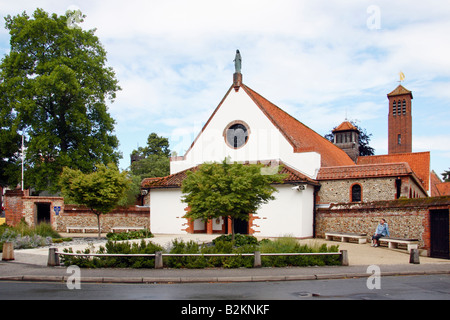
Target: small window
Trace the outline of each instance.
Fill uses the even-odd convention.
[[[398,145],[401,145],[401,134],[398,134]]]
[[[351,202],[361,202],[362,189],[361,186],[362,185],[356,184],[351,187]]]
[[[398,100],[397,107],[397,114],[400,115],[401,115],[401,100]]]
[[[396,107],[397,109],[397,105],[396,101],[393,101],[393,106],[392,111],[394,116],[396,116],[397,112]]]
[[[403,115],[406,115],[406,100],[403,100],[402,107],[402,111]]]

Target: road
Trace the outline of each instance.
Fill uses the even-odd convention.
[[[37,299],[44,300],[182,300],[340,300],[411,300],[415,299],[436,300],[450,300],[450,275],[424,275],[422,276],[400,276],[382,277],[378,279],[362,278],[326,280],[269,282],[215,283],[161,284],[109,284],[79,283],[79,289],[70,289],[66,283],[12,282],[0,282],[0,300],[33,300]],[[370,286],[376,288],[368,289],[368,281]],[[74,281],[69,287],[74,287]]]

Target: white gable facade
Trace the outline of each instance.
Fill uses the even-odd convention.
[[[308,176],[314,179],[320,167],[320,154],[315,152],[293,153],[293,147],[290,143],[244,90],[235,91],[231,87],[224,99],[215,111],[182,160],[171,162],[170,170],[172,174],[191,168],[206,162],[220,162],[229,157],[231,161],[243,162],[248,161],[260,161],[276,159],[280,159],[285,163]],[[248,140],[244,145],[238,148],[233,148],[226,140],[227,130],[234,124],[244,124],[248,130]]]
[[[353,163],[344,152],[242,83],[242,75],[237,72],[234,76],[233,84],[212,114],[184,156],[171,159],[170,170],[171,176],[144,180],[143,187],[149,190],[151,232],[167,234],[192,233],[231,233],[231,222],[229,218],[220,218],[205,222],[200,220],[190,221],[184,217],[187,207],[182,201],[181,184],[187,170],[194,168],[206,162],[221,162],[226,158],[232,162],[267,163],[273,166],[283,165],[283,172],[288,175],[283,184],[275,185],[277,191],[274,195],[276,199],[260,207],[257,212],[249,213],[249,222],[235,221],[235,232],[267,237],[276,237],[288,235],[300,238],[308,238],[314,235],[314,204],[319,185],[315,179],[321,166]]]

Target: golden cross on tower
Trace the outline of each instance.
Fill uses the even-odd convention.
[[[399,80],[400,83],[405,80],[405,76],[403,72],[401,71],[399,72],[399,76],[400,82]]]

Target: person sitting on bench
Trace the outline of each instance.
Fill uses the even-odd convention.
[[[386,222],[387,221],[383,218],[378,225],[376,229],[375,233],[372,238],[372,245],[373,247],[377,247],[380,246],[379,239],[383,237],[389,237],[390,235],[388,225]]]

